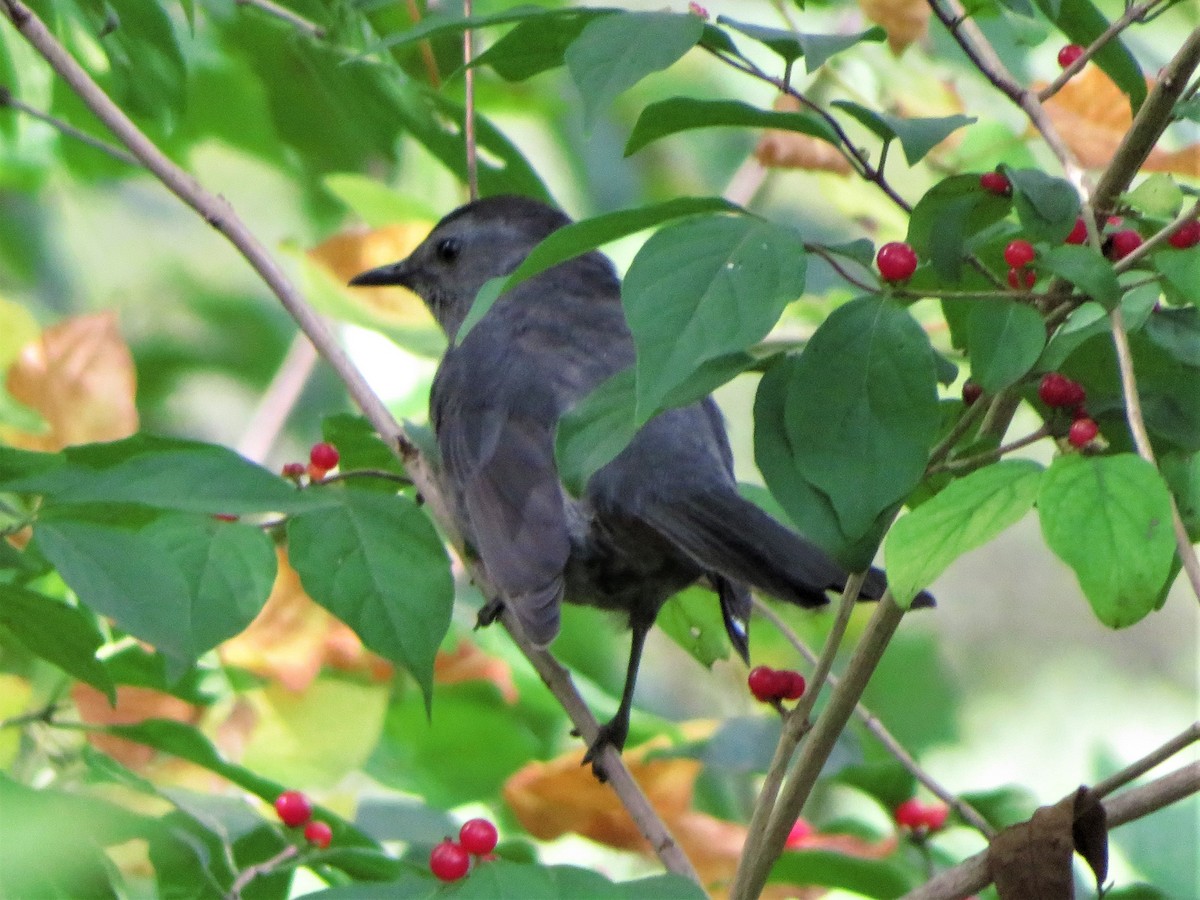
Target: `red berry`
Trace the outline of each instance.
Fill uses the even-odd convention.
[[[1193,219],[1182,225],[1169,236],[1168,241],[1173,247],[1180,249],[1187,249],[1200,244],[1200,220]]]
[[[1068,432],[1068,441],[1073,447],[1082,448],[1089,444],[1097,435],[1099,430],[1096,422],[1087,416],[1073,420]]]
[[[288,462],[282,468],[281,473],[283,477],[296,480],[303,476],[306,471],[306,467],[303,463],[297,462]]]
[[[793,849],[804,845],[808,838],[809,838],[817,832],[805,819],[801,818],[796,820],[789,833],[785,843],[785,848]]]
[[[949,810],[946,805],[938,802],[934,802],[924,806],[923,811],[923,824],[930,831],[937,831],[943,828],[948,818]]]
[[[459,880],[467,874],[470,866],[470,857],[467,851],[459,844],[448,839],[435,846],[431,852],[429,862],[431,872],[439,879],[447,882]]]
[[[333,834],[331,827],[325,822],[318,820],[312,820],[307,823],[304,829],[304,837],[310,843],[322,849],[327,848],[330,844],[332,840]]]
[[[985,173],[980,176],[980,185],[983,190],[998,196],[1009,196],[1011,193],[1011,184],[1008,178],[1002,173],[993,171]]]
[[[1010,242],[1004,250],[1004,259],[1009,266],[1019,268],[1027,265],[1036,257],[1036,251],[1031,243],[1022,239],[1017,239]]]
[[[290,827],[296,827],[310,820],[312,813],[312,805],[306,795],[298,791],[290,790],[284,792],[277,797],[274,803],[275,810],[284,824]]]
[[[980,384],[969,379],[963,383],[962,392],[962,398],[965,405],[969,406],[974,404],[983,394],[983,389]]]
[[[799,700],[803,695],[806,688],[805,678],[800,673],[790,670],[786,670],[778,673],[783,687],[779,698],[789,700]]]
[[[311,481],[316,482],[322,481],[325,477],[327,473],[327,470],[310,462],[306,468],[306,471]]]
[[[882,277],[889,282],[897,282],[904,281],[911,277],[917,266],[918,260],[916,253],[911,246],[903,242],[891,242],[882,246],[877,253],[876,263]]]
[[[1121,226],[1124,221],[1123,217],[1118,215],[1109,215],[1106,219],[1107,226],[1117,227]]]
[[[750,691],[757,700],[767,702],[779,698],[781,684],[780,673],[766,666],[757,666],[750,671],[747,681]]]
[[[1061,48],[1057,56],[1057,60],[1060,66],[1064,69],[1070,66],[1080,58],[1085,51],[1083,47],[1077,44],[1070,44]]]
[[[1034,270],[1023,268],[1010,268],[1007,277],[1007,282],[1010,287],[1015,290],[1028,290],[1033,287],[1037,280],[1037,274]]]
[[[310,461],[312,465],[327,470],[335,468],[338,464],[339,460],[339,454],[336,448],[331,443],[321,442],[313,445],[310,451]]]
[[[1045,374],[1040,384],[1038,392],[1040,398],[1046,405],[1057,408],[1074,408],[1083,404],[1086,399],[1086,392],[1080,384],[1067,377],[1055,372]]]
[[[1087,230],[1085,221],[1081,218],[1077,218],[1076,223],[1066,238],[1064,243],[1071,244],[1082,245],[1087,241]]]
[[[1111,236],[1110,257],[1113,261],[1122,259],[1138,248],[1143,242],[1142,236],[1132,229],[1124,229],[1115,233]]]
[[[899,826],[912,829],[920,827],[924,824],[924,806],[917,798],[910,798],[897,806],[893,813],[894,820]]]
[[[233,522],[238,521],[238,516],[233,514],[218,513],[213,515],[213,519],[224,522]]]
[[[472,854],[482,856],[490,853],[496,847],[498,840],[497,828],[488,820],[483,818],[475,818],[464,823],[460,830],[459,839],[463,848]]]

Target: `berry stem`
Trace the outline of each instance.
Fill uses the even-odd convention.
[[[270,873],[283,863],[298,855],[298,847],[290,844],[274,856],[262,862],[249,866],[238,874],[226,895],[229,900],[240,900],[241,892],[257,877]]]
[[[1050,430],[1045,425],[1024,437],[996,449],[960,459],[953,460],[929,467],[926,474],[934,474],[940,472],[947,472],[955,474],[962,474],[973,470],[1001,458],[1005,455],[1014,451],[1030,445],[1050,436]]]

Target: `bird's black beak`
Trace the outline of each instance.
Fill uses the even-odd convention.
[[[350,280],[348,285],[355,286],[400,286],[411,287],[409,282],[406,261],[402,261],[381,266],[361,273]]]

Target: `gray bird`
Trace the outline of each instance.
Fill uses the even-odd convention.
[[[625,612],[633,638],[619,710],[591,745],[586,761],[594,761],[605,743],[621,750],[627,737],[632,698],[645,638],[663,604],[678,591],[704,578],[716,590],[729,638],[742,659],[748,659],[749,588],[807,607],[825,605],[828,590],[843,590],[848,574],[825,553],[738,495],[723,418],[711,397],[686,407],[666,410],[642,427],[623,452],[591,477],[581,498],[572,497],[561,483],[553,456],[558,419],[607,378],[635,363],[635,347],[622,310],[620,281],[611,262],[598,252],[589,252],[527,279],[503,295],[456,346],[455,338],[479,290],[490,279],[511,273],[540,241],[571,220],[542,202],[516,196],[497,196],[469,203],[446,216],[407,259],[357,275],[351,285],[403,285],[422,297],[451,341],[432,385],[430,409],[455,524],[500,593],[479,616],[486,625],[507,605],[532,641],[544,648],[558,635],[562,601]],[[871,569],[862,590],[863,599],[878,599],[887,587],[882,571]]]

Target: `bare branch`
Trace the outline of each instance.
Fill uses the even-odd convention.
[[[479,198],[477,144],[475,114],[475,71],[472,63],[474,58],[473,47],[473,31],[468,27],[463,32],[464,85],[465,89],[464,114],[464,142],[466,157],[466,168],[469,196],[472,201]],[[463,0],[463,16],[468,19],[472,16],[472,0]]]
[[[62,133],[118,160],[131,166],[140,167],[139,160],[121,148],[102,141],[58,118],[29,106],[16,98],[7,86],[0,86],[0,106],[7,106],[51,126]]]

